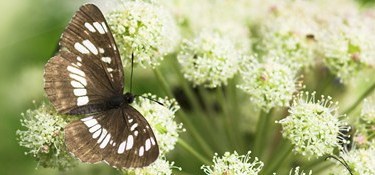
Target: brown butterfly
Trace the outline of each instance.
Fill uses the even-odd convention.
[[[45,66],[44,79],[44,88],[49,99],[57,110],[61,114],[84,115],[82,119],[69,123],[65,128],[65,140],[67,149],[83,162],[93,163],[103,161],[114,167],[144,167],[155,161],[159,154],[159,149],[153,132],[150,126],[143,116],[129,104],[133,102],[134,96],[130,93],[123,94],[124,84],[124,74],[121,59],[114,39],[102,12],[94,4],[85,4],[78,10],[63,33],[59,43],[60,49],[57,55],[51,58]]]

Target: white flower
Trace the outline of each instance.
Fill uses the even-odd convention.
[[[177,169],[181,170],[181,168],[177,167],[174,166],[174,162],[170,162],[164,159],[166,158],[163,157],[159,157],[157,160],[148,166],[143,168],[131,168],[125,171],[125,175],[131,175],[129,174],[140,175],[171,175],[172,173],[172,169]]]
[[[232,154],[228,152],[225,152],[223,157],[218,157],[217,153],[214,155],[213,160],[214,165],[210,166],[206,165],[204,165],[200,168],[208,175],[224,175],[222,174],[231,175],[256,175],[260,172],[264,165],[263,162],[259,161],[256,157],[253,162],[250,162],[251,156],[250,158],[251,151],[250,151],[245,155],[238,155],[238,154],[235,150],[233,154]]]
[[[21,119],[21,125],[27,129],[25,130],[18,130],[17,134],[19,138],[19,144],[24,147],[28,149],[24,154],[30,154],[37,160],[39,165],[43,167],[56,168],[62,170],[69,169],[77,163],[75,160],[66,150],[64,142],[64,128],[69,121],[64,117],[57,114],[53,107],[42,104],[38,109],[32,110],[27,110],[26,113],[22,113],[23,119]],[[72,120],[75,117],[71,117]]]
[[[226,38],[222,36],[216,32],[206,31],[202,31],[193,41],[189,41],[185,40],[183,43],[181,52],[178,55],[178,60],[181,66],[181,70],[184,74],[184,77],[190,81],[195,85],[202,85],[206,87],[213,88],[227,84],[227,79],[232,78],[237,71],[238,67],[238,63],[240,56],[236,51],[232,42]]]
[[[347,83],[352,77],[356,75],[365,68],[370,66],[374,66],[375,48],[375,38],[373,34],[374,29],[374,23],[372,18],[369,19],[364,16],[356,15],[354,16],[333,18],[329,20],[327,25],[323,27],[327,29],[319,35],[317,37],[324,63],[330,70],[340,78],[343,83]]]
[[[287,66],[279,63],[270,59],[263,63],[258,62],[255,57],[249,57],[244,60],[240,70],[240,74],[243,80],[237,87],[241,89],[250,95],[250,101],[256,106],[266,111],[270,110],[273,107],[279,107],[288,106],[289,102],[292,98],[293,94],[299,86],[295,81],[295,73]]]
[[[125,66],[129,64],[132,54],[134,54],[135,63],[138,63],[144,67],[154,67],[160,64],[160,62],[166,54],[172,52],[180,40],[179,32],[172,16],[166,10],[161,7],[153,5],[149,3],[141,2],[124,2],[123,9],[115,11],[109,14],[107,19],[116,41]]]
[[[361,112],[361,116],[360,118],[364,121],[370,124],[373,123],[375,123],[375,107],[374,109],[375,103],[375,96],[371,96],[370,98],[364,99],[362,108]]]
[[[179,132],[185,131],[182,126],[182,123],[178,123],[174,121],[175,113],[180,107],[174,99],[162,98],[156,98],[156,96],[149,94],[144,94],[143,97],[138,97],[132,105],[134,107],[144,116],[149,123],[154,132],[156,138],[158,143],[161,155],[164,155],[170,151],[173,150],[179,136]],[[163,104],[161,105],[146,98],[154,99]]]
[[[294,151],[310,158],[313,157],[319,157],[328,154],[333,154],[334,149],[339,147],[339,142],[346,143],[347,141],[338,137],[344,134],[339,131],[346,127],[346,123],[343,123],[339,118],[337,103],[333,103],[330,97],[326,97],[322,96],[320,100],[315,100],[315,92],[310,94],[307,92],[301,92],[296,95],[289,110],[290,115],[281,120],[275,122],[282,125],[282,133],[284,137],[290,140],[294,147]]]
[[[375,145],[372,146],[366,149],[355,149],[348,152],[342,152],[341,155],[342,157],[346,162],[353,173],[355,175],[374,175],[375,173]],[[349,174],[347,169],[343,169],[341,174]]]
[[[289,175],[312,175],[312,171],[310,170],[308,174],[307,174],[303,171],[300,172],[300,167],[296,167],[293,172],[293,169],[290,170]]]
[[[315,57],[315,44],[316,46],[315,36],[318,31],[318,26],[314,19],[311,11],[317,6],[304,1],[298,1],[290,3],[278,3],[270,13],[265,17],[268,19],[262,20],[260,28],[260,43],[257,47],[263,54],[281,58],[283,60],[283,64],[290,66],[292,70],[297,71],[302,67],[312,65]],[[308,10],[305,6],[309,6]]]

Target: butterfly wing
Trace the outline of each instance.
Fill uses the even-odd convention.
[[[96,112],[92,110],[98,102],[102,102],[107,100],[111,97],[121,95],[123,91],[124,81],[122,64],[115,41],[102,13],[94,4],[85,4],[76,13],[62,35],[59,44],[61,48],[58,55],[51,58],[45,66],[44,80],[45,82],[45,90],[48,97],[59,112],[63,113],[78,114],[88,112]]]
[[[83,162],[95,163],[101,161],[106,161],[109,165],[120,168],[139,167],[143,167],[149,165],[157,159],[159,151],[155,136],[149,124],[139,112],[129,105],[125,105],[121,108],[113,109],[100,113],[72,122],[65,127],[65,140],[67,149]]]

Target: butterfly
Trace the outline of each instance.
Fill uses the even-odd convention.
[[[141,113],[130,105],[134,100],[134,95],[128,92],[123,95],[124,83],[124,75],[122,62],[115,41],[108,25],[102,13],[98,7],[92,4],[84,4],[76,13],[62,34],[59,44],[60,49],[56,55],[49,59],[45,66],[44,79],[44,88],[48,98],[59,113],[74,115],[85,115],[82,119],[71,122],[64,129],[66,149],[83,162],[95,163],[103,161],[114,167],[123,168],[147,166],[156,160],[159,154],[159,148],[154,134],[150,126]]]

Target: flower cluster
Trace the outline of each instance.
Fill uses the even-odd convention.
[[[134,62],[139,64],[144,67],[154,67],[159,65],[164,56],[172,51],[179,42],[179,32],[174,20],[167,10],[149,3],[141,2],[124,2],[124,8],[120,10],[114,11],[108,15],[107,19],[116,41],[121,55],[124,66],[129,65],[132,55],[134,55]]]
[[[373,142],[373,144],[370,148],[366,149],[356,149],[349,152],[342,152],[341,155],[348,165],[351,171],[353,171],[353,174],[358,175],[371,175],[375,174],[375,145]],[[342,174],[348,174],[346,169],[343,169]]]
[[[287,66],[279,63],[270,59],[262,63],[258,62],[255,57],[249,57],[245,60],[244,60],[240,70],[240,74],[243,80],[241,84],[238,85],[238,87],[250,95],[250,99],[252,103],[263,110],[268,111],[273,107],[281,107],[288,106],[289,102],[292,98],[293,94],[297,89],[300,85],[296,84],[295,79],[295,73]]]
[[[372,34],[374,27],[368,27],[370,26],[374,26],[373,19],[366,19],[366,16],[356,15],[343,18],[344,17],[337,17],[329,21],[325,31],[320,33],[317,38],[319,42],[319,47],[323,56],[323,60],[326,66],[335,74],[340,78],[342,82],[347,83],[352,77],[365,68],[370,66],[374,66],[374,62],[373,59],[375,55],[375,38]]]
[[[250,156],[250,151],[245,155],[239,155],[236,151],[232,154],[226,151],[223,156],[224,157],[218,157],[218,153],[214,155],[213,160],[214,165],[210,166],[205,165],[200,168],[208,175],[219,175],[223,174],[232,175],[257,175],[262,169],[264,164],[256,158],[253,162],[250,162],[251,157]]]
[[[227,84],[228,79],[234,76],[238,69],[238,63],[241,56],[237,53],[232,42],[226,38],[222,36],[216,32],[208,31],[203,31],[192,41],[185,40],[182,45],[182,49],[179,54],[177,58],[181,66],[181,70],[184,74],[184,77],[195,85],[202,85],[206,87],[213,88]]]
[[[128,175],[140,175],[138,174],[147,175],[172,175],[172,169],[177,169],[181,170],[182,169],[174,166],[174,162],[170,162],[165,159],[166,158],[160,157],[155,161],[155,162],[148,166],[143,168],[131,168],[125,171],[125,174]]]
[[[289,139],[294,146],[294,151],[299,153],[309,158],[314,157],[319,157],[328,154],[332,154],[335,148],[339,147],[338,141],[338,136],[341,135],[340,128],[345,125],[339,118],[337,103],[332,102],[330,97],[326,97],[322,96],[320,100],[315,100],[315,93],[302,92],[297,94],[293,100],[292,105],[289,110],[290,115],[283,119],[276,122],[282,125],[282,133],[285,138]],[[345,140],[341,140],[341,142],[346,142]]]
[[[64,137],[64,128],[67,124],[68,120],[64,116],[58,115],[54,109],[50,106],[43,104],[37,109],[33,110],[28,110],[22,114],[23,118],[21,121],[21,125],[27,130],[18,130],[17,134],[19,138],[19,144],[29,150],[24,154],[30,154],[37,160],[39,165],[43,167],[56,168],[63,170],[73,167],[76,163],[75,159],[65,150]]]
[[[136,99],[135,103],[132,104],[134,108],[135,108],[146,118],[154,132],[156,139],[157,139],[161,155],[164,155],[170,151],[173,150],[179,136],[179,133],[185,130],[182,126],[182,123],[178,123],[174,121],[175,113],[180,107],[174,99],[162,98],[158,98],[154,95],[149,94],[145,94]],[[159,104],[148,99],[152,99],[157,101],[162,104]]]
[[[266,55],[281,58],[284,64],[290,66],[292,70],[298,71],[302,67],[308,66],[312,65],[315,57],[315,46],[316,44],[315,37],[317,30],[317,24],[311,17],[311,10],[305,9],[306,5],[310,5],[310,9],[315,7],[310,4],[305,4],[308,2],[298,1],[295,3],[281,3],[276,6],[266,15],[267,19],[263,20],[260,27],[260,32],[261,38],[260,42],[257,46],[258,51]],[[299,15],[295,15],[297,12]]]

